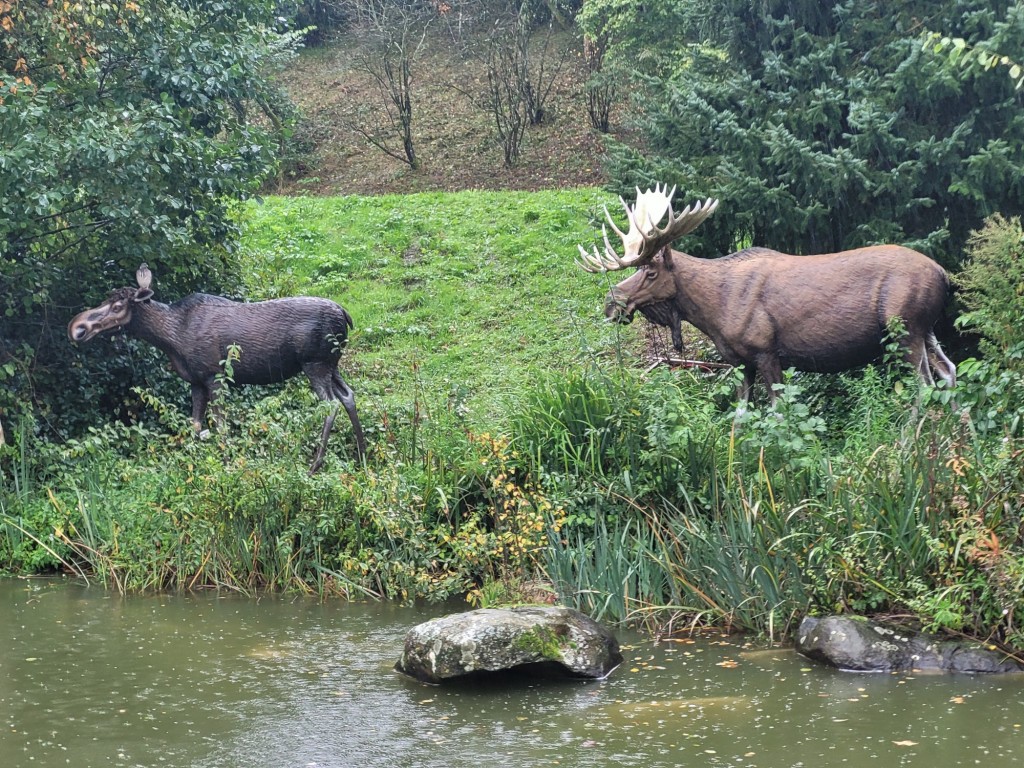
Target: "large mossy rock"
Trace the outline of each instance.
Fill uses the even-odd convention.
[[[974,673],[999,673],[1024,671],[1024,667],[1000,652],[971,643],[945,639],[857,617],[832,616],[821,618],[805,617],[797,631],[796,650],[804,656],[844,670],[865,672],[930,671]]]
[[[424,682],[435,683],[459,677],[511,670],[523,670],[535,674],[594,679],[606,677],[622,660],[618,642],[609,630],[578,611],[565,607],[532,606],[503,609],[483,609],[441,617],[416,626],[407,634],[402,655],[395,668],[399,671]]]

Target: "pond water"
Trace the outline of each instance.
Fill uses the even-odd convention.
[[[214,594],[121,597],[59,580],[0,580],[0,766],[153,766],[254,768],[608,766],[885,766],[1024,765],[1024,676],[1000,677],[847,674],[818,666],[785,649],[756,649],[735,636],[661,642],[627,631],[617,632],[627,661],[605,681],[545,683],[529,678],[451,687],[426,687],[392,672],[407,629],[445,610],[283,598],[252,599]]]

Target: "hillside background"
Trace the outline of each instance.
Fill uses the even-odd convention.
[[[486,72],[482,60],[461,54],[443,29],[430,30],[413,71],[414,139],[422,167],[414,171],[373,146],[349,125],[383,102],[376,85],[358,63],[368,46],[360,34],[337,33],[321,44],[305,48],[281,82],[302,113],[293,140],[290,162],[270,188],[279,194],[375,194],[478,189],[526,191],[600,185],[607,180],[602,167],[602,135],[591,127],[586,110],[581,38],[571,32],[558,31],[552,39],[545,57],[558,74],[552,74],[548,116],[541,124],[528,127],[521,160],[513,169],[505,166],[492,119],[480,101],[486,89]],[[625,135],[619,114],[614,114],[611,135]],[[538,56],[543,40],[537,39]]]

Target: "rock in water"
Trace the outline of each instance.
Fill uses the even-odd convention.
[[[796,651],[807,657],[848,671],[883,672],[922,670],[974,673],[1022,672],[1022,666],[1004,654],[972,643],[946,639],[856,617],[831,616],[822,618],[804,617],[797,632]]]
[[[562,607],[530,606],[504,609],[483,609],[445,616],[420,624],[407,633],[401,660],[395,665],[398,671],[424,682],[432,683],[476,673],[495,672],[521,668],[536,672],[591,679],[606,677],[622,660],[618,642],[609,630],[577,610]]]

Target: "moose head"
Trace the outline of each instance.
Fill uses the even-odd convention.
[[[147,265],[142,263],[136,272],[137,288],[125,287],[112,291],[104,303],[73,318],[69,325],[68,333],[71,340],[78,342],[85,342],[106,331],[124,327],[131,322],[133,308],[138,304],[150,301],[154,294],[150,288],[152,281],[152,274]]]

